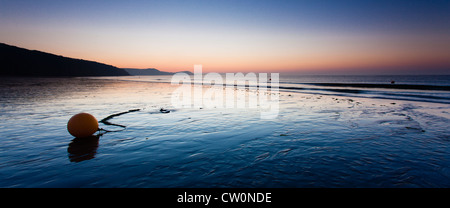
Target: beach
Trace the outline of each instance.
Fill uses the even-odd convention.
[[[2,78],[0,124],[0,187],[198,187],[232,187],[237,188],[270,187],[450,187],[450,134],[449,125],[450,117],[449,92],[445,90],[397,89],[385,89],[349,86],[317,86],[296,83],[280,77],[279,108],[277,117],[272,119],[261,119],[261,108],[222,108],[217,106],[184,108],[175,107],[171,101],[173,92],[178,86],[170,84],[170,79],[166,76],[135,77],[61,78]],[[140,109],[108,120],[127,127],[122,131],[105,133],[98,138],[85,141],[72,137],[67,131],[67,122],[71,116],[81,112],[90,113],[100,120],[114,114],[128,111],[134,109]],[[122,128],[100,123],[100,128],[117,131]],[[445,81],[438,86],[445,86]]]

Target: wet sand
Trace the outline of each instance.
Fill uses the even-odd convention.
[[[261,109],[204,107],[200,108],[174,108],[171,103],[171,94],[177,87],[166,83],[156,83],[102,79],[67,78],[55,79],[38,78],[29,80],[17,79],[2,82],[0,124],[2,128],[0,146],[0,187],[7,187],[450,187],[450,168],[449,153],[450,131],[448,127],[450,108],[448,104],[326,95],[316,95],[294,92],[280,92],[280,110],[277,118],[266,120],[260,118]],[[107,133],[92,142],[80,142],[69,135],[66,129],[67,120],[73,115],[80,112],[90,112],[99,120],[131,109],[141,110],[112,118],[110,122],[126,126],[124,131]],[[101,124],[101,128],[116,130],[113,126]],[[161,113],[161,108],[166,109],[170,113]]]

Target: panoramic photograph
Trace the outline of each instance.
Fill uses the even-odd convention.
[[[442,0],[281,0],[174,0],[112,1],[0,0],[0,188],[450,188],[450,1]],[[192,195],[184,191],[172,197],[174,201],[199,203],[244,201],[269,202],[277,198],[266,192],[249,194]]]

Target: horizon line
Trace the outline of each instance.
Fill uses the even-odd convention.
[[[207,71],[203,73],[217,73],[221,74],[230,73],[274,73],[300,75],[364,75],[368,76],[387,75],[391,76],[400,75],[450,75],[450,67],[403,67],[394,67],[366,67],[350,68],[352,67],[344,68],[330,68],[326,69],[322,68],[310,69],[273,69],[251,70],[253,69],[238,71],[240,70],[230,70],[228,71],[216,70]],[[43,51],[38,49],[32,49],[20,46],[8,44],[9,43],[0,42],[2,44],[18,48],[45,53],[68,58],[99,63],[112,66],[121,69],[136,69],[140,70],[153,69],[163,72],[177,73],[178,72],[189,72],[193,73],[193,69],[189,70],[184,69],[180,70],[170,70],[153,67],[120,67],[112,64],[84,58],[77,58],[50,52]],[[192,64],[192,69],[193,67],[195,64]],[[422,71],[426,69],[426,72]]]

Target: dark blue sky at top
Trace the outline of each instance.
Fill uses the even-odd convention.
[[[128,24],[137,24],[141,26],[155,22],[167,24],[199,24],[215,26],[220,25],[232,27],[263,27],[267,28],[288,27],[314,27],[327,29],[358,30],[377,30],[381,29],[415,31],[425,30],[448,31],[450,23],[450,1],[438,0],[397,0],[393,1],[381,0],[307,0],[271,1],[238,1],[234,0],[220,1],[189,1],[183,0],[175,1],[171,0],[163,1],[94,1],[76,0],[78,1],[21,0],[7,1],[3,0],[0,3],[0,17],[5,21],[15,21],[19,23],[29,22],[34,23],[43,23],[47,22],[54,25],[75,24],[96,24],[100,26],[104,24],[109,25],[117,23],[121,26]]]

